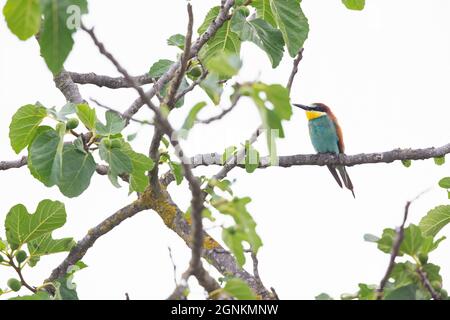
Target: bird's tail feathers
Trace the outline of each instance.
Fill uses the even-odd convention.
[[[339,177],[339,176],[336,170],[336,167],[329,165],[327,165],[328,168],[331,173],[340,187],[342,188],[343,186],[340,178]]]
[[[342,180],[346,188],[350,190],[352,192],[354,199],[355,197],[354,191],[353,189],[353,185],[351,180],[344,166],[337,166],[337,170],[338,170],[342,178]]]

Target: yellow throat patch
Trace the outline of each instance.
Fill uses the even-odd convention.
[[[326,113],[317,111],[306,111],[306,115],[308,120],[312,120],[320,117],[326,115]]]

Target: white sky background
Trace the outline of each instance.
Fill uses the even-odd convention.
[[[323,102],[332,107],[342,125],[348,154],[391,150],[395,148],[439,146],[449,142],[450,66],[450,2],[445,0],[426,1],[410,0],[369,0],[363,12],[348,11],[338,0],[304,0],[302,5],[310,23],[311,32],[305,46],[304,58],[293,88],[292,101],[300,103]],[[356,200],[352,198],[351,193],[338,187],[325,167],[268,168],[249,175],[237,168],[228,177],[236,180],[233,189],[237,196],[250,196],[253,200],[248,208],[258,224],[257,229],[264,243],[259,255],[261,276],[267,287],[273,286],[283,299],[311,299],[322,291],[338,297],[340,293],[356,291],[358,282],[379,283],[390,258],[362,239],[365,233],[381,234],[383,228],[397,226],[401,221],[404,203],[428,187],[433,189],[411,206],[410,221],[417,223],[427,210],[448,202],[445,191],[437,187],[437,180],[449,174],[450,158],[445,166],[437,167],[432,160],[414,162],[408,170],[399,163],[355,166],[348,170],[355,186]],[[179,274],[186,268],[191,253],[178,236],[166,228],[157,214],[147,211],[125,222],[98,241],[82,260],[90,266],[76,275],[79,296],[83,299],[124,299],[126,291],[134,299],[164,299],[174,289],[172,265],[166,247],[171,246]],[[95,25],[98,36],[132,74],[143,74],[159,58],[174,59],[178,49],[166,46],[166,39],[172,34],[185,32],[187,20],[184,0],[148,1],[138,0],[120,1],[90,0],[86,24]],[[127,196],[127,186],[116,190],[105,177],[94,175],[89,189],[76,199],[65,199],[56,188],[49,189],[31,176],[26,168],[0,172],[0,221],[14,204],[23,203],[31,213],[42,199],[61,200],[66,204],[68,223],[54,233],[54,237],[74,236],[78,240],[92,227],[135,198]],[[51,75],[40,56],[37,43],[32,39],[23,43],[10,33],[2,18],[0,24],[0,91],[2,116],[0,120],[0,160],[18,159],[9,145],[8,128],[11,117],[20,106],[40,100],[47,107],[64,105],[64,98],[54,86]],[[223,151],[225,147],[243,142],[257,127],[260,120],[255,108],[249,100],[242,100],[238,107],[220,123],[195,128],[183,146],[189,154]],[[293,62],[286,54],[279,69],[273,70],[264,52],[247,42],[242,48],[244,66],[238,80],[261,80],[268,83],[286,83]],[[109,62],[100,56],[88,37],[81,32],[76,35],[76,45],[66,64],[67,70],[112,75],[117,74]],[[279,155],[285,155],[314,152],[308,137],[306,118],[301,110],[295,110],[292,120],[285,124],[286,138],[278,142]],[[93,97],[114,108],[125,110],[137,96],[131,89],[113,90],[84,85],[80,90],[85,99]],[[36,268],[25,271],[25,276],[33,284],[40,284],[66,255],[59,254],[43,258]],[[440,265],[445,287],[450,276],[450,241],[446,240],[430,257],[430,261]],[[180,127],[190,107],[207,97],[199,90],[188,96],[184,108],[174,111],[170,119],[175,127]],[[171,185],[170,191],[183,210],[189,206],[190,195],[185,183],[181,186]],[[207,10],[221,1],[193,1],[195,25],[199,26]],[[152,130],[144,128],[133,145],[142,152],[147,152]],[[0,284],[3,288],[11,274],[4,270],[0,272]],[[216,173],[216,168],[196,169],[198,175]],[[202,289],[193,285],[192,297],[203,298]],[[219,111],[210,103],[209,110],[201,113],[202,118]],[[136,117],[149,119],[150,113],[143,109]],[[208,230],[220,239],[220,227]],[[264,151],[264,138],[256,145]],[[126,131],[131,134],[137,127],[133,124]],[[229,106],[225,96],[223,106]],[[450,235],[449,228],[442,233]]]

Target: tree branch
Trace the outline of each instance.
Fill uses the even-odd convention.
[[[27,156],[23,156],[21,159],[12,161],[0,161],[0,171],[8,170],[14,168],[21,168],[21,167],[26,165],[27,163]]]
[[[184,176],[188,182],[192,194],[191,205],[192,210],[191,214],[192,220],[191,226],[192,230],[192,254],[190,262],[190,266],[191,274],[196,276],[198,279],[202,264],[200,259],[202,251],[203,237],[203,225],[202,221],[203,201],[203,194],[198,180],[194,175],[181,147],[177,138],[174,130],[168,121],[161,112],[151,101],[142,88],[135,84],[127,71],[105,47],[97,38],[93,30],[88,29],[82,24],[81,29],[88,33],[101,54],[105,56],[127,80],[138,93],[143,102],[155,113],[155,126],[169,137],[172,145],[176,151],[179,158],[182,164],[184,172]]]
[[[77,104],[85,102],[81,95],[78,87],[73,81],[69,73],[63,69],[59,74],[54,77],[54,81],[57,88],[62,92],[65,97],[67,101]]]
[[[128,82],[124,77],[113,77],[102,75],[98,75],[94,73],[86,73],[66,72],[70,76],[74,83],[83,84],[90,84],[95,85],[99,87],[105,87],[113,89],[125,88],[129,88],[131,87]],[[132,77],[134,81],[137,85],[142,85],[154,83],[155,79],[150,77],[148,73],[141,75]]]
[[[272,166],[285,168],[293,166],[314,166],[337,165],[353,166],[357,165],[383,163],[390,163],[401,160],[422,160],[444,156],[450,153],[450,144],[445,145],[437,148],[433,147],[422,149],[396,149],[389,151],[378,153],[372,153],[351,155],[317,154],[303,154],[284,156],[279,156],[277,165],[271,165],[269,157],[261,157],[259,164],[259,168],[264,169]],[[211,153],[209,154],[202,154],[196,155],[190,158],[190,162],[194,168],[200,166],[209,166],[214,165],[226,167],[232,165],[229,163],[223,166],[221,156],[219,153]],[[234,158],[229,161],[234,163],[234,166],[242,168],[246,166]]]

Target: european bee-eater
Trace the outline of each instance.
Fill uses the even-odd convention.
[[[309,106],[298,104],[293,105],[305,110],[308,121],[310,137],[314,148],[318,153],[324,153],[343,154],[345,149],[343,138],[342,130],[338,123],[337,119],[328,106],[321,103],[315,103]],[[334,166],[329,164],[327,167],[341,188],[343,187],[342,183],[343,182],[346,188],[350,190],[355,198],[353,186],[345,167],[340,165]],[[342,182],[338,174],[338,171],[342,179]]]

